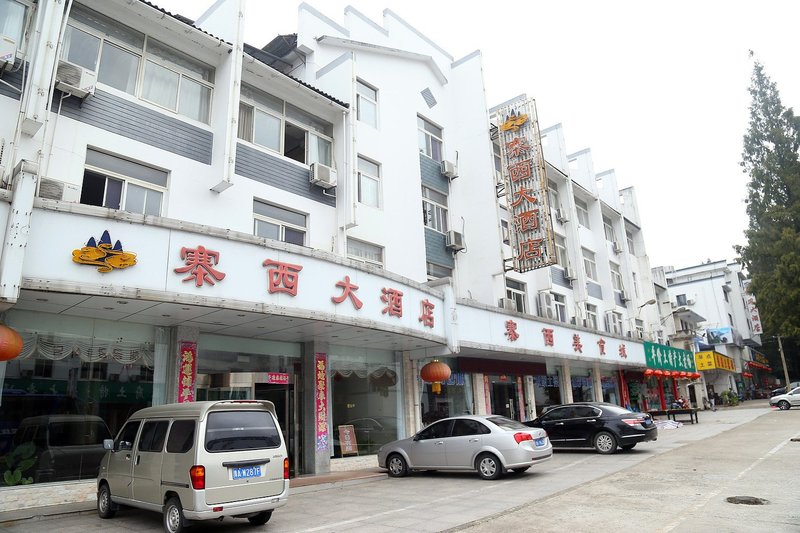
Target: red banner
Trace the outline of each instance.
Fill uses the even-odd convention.
[[[180,403],[195,401],[195,393],[197,346],[196,342],[180,341],[180,350],[178,374],[178,397],[177,401]]]
[[[316,451],[329,451],[328,426],[327,387],[327,354],[323,353],[315,353],[315,409],[316,417],[315,421],[316,441]]]

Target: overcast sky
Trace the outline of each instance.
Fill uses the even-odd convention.
[[[732,1],[550,0],[546,1],[466,0],[319,0],[306,2],[338,23],[343,23],[343,11],[348,4],[381,25],[383,9],[388,8],[458,59],[478,49],[482,51],[488,106],[493,106],[523,93],[536,99],[542,129],[561,122],[569,153],[591,148],[596,173],[614,168],[620,188],[635,186],[651,266],[672,265],[679,268],[710,260],[735,259],[733,244],[744,244],[746,177],[740,169],[742,139],[748,124],[750,97],[747,91],[753,66],[747,51],[752,48],[770,76],[778,85],[785,107],[795,106],[800,92],[800,73],[795,48],[800,2],[792,0]],[[245,40],[261,48],[277,34],[296,33],[298,1],[246,0]],[[152,0],[156,5],[196,20],[216,0]]]

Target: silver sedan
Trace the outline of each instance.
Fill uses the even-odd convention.
[[[498,415],[466,415],[442,419],[428,426],[413,436],[383,445],[378,452],[379,467],[386,468],[390,477],[403,477],[413,470],[476,470],[482,479],[497,479],[502,473],[510,471],[516,473],[524,472],[534,464],[552,459],[552,446],[544,429],[527,427],[520,422]]]

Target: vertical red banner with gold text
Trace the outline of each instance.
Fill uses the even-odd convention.
[[[195,386],[197,362],[196,363],[197,353],[197,343],[185,341],[180,343],[180,350],[178,374],[178,403],[191,402],[195,401]]]
[[[329,449],[328,428],[327,377],[327,354],[323,353],[315,353],[315,413],[316,451],[326,451]]]

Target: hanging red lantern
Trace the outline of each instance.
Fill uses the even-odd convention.
[[[679,377],[684,379],[689,377],[689,373],[685,371],[681,371],[679,374]]]
[[[23,347],[23,340],[17,331],[5,325],[0,324],[0,361],[7,361],[18,357],[22,351]]]
[[[701,377],[701,373],[696,372],[693,374],[693,378],[696,379],[700,379]]]
[[[654,374],[654,370],[650,368],[649,368],[645,370],[644,373],[645,376],[650,376]]]
[[[657,369],[653,371],[653,374],[657,376],[662,376],[664,375],[664,371],[661,370],[661,369]]]
[[[438,395],[441,391],[441,382],[448,380],[451,374],[451,369],[447,364],[434,359],[433,361],[426,364],[420,371],[420,377],[426,382],[432,383],[432,392]]]

